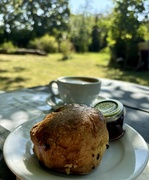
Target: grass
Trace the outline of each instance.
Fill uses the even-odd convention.
[[[142,72],[130,71],[121,71],[120,69],[108,68],[109,57],[110,58],[108,53],[86,53],[84,54],[72,54],[72,57],[68,60],[61,60],[62,56],[61,54],[50,54],[47,56],[25,55],[0,55],[0,90],[12,90],[20,88],[37,86],[40,85],[44,85],[48,84],[51,80],[55,79],[60,76],[71,76],[75,75],[80,76],[95,76],[105,78],[115,79],[125,81],[136,83],[144,85],[149,86],[149,71]]]

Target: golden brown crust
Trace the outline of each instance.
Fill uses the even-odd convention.
[[[47,115],[42,121],[38,123],[31,129],[30,133],[31,139],[34,144],[34,151],[40,161],[48,168],[67,173],[84,174],[89,173],[93,169],[99,164],[104,153],[109,140],[108,132],[107,132],[105,119],[102,114],[98,111],[92,108],[82,105],[73,104],[69,105],[66,105]]]

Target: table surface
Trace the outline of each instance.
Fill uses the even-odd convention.
[[[11,172],[5,163],[3,156],[3,145],[9,133],[15,129],[19,125],[23,123],[39,116],[42,114],[46,114],[53,110],[46,102],[46,99],[50,96],[49,91],[47,86],[40,86],[26,89],[21,89],[13,91],[6,92],[0,91],[0,146],[0,179],[6,180],[10,180],[16,179],[15,175]],[[143,137],[145,141],[149,144],[149,87],[141,86],[136,84],[113,80],[106,79],[102,79],[102,85],[100,95],[104,97],[118,100],[123,103],[126,111],[125,116],[125,122],[132,127]],[[149,162],[147,166],[141,175],[136,180],[144,180],[149,179]]]

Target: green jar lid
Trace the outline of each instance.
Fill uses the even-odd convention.
[[[121,116],[124,110],[122,103],[116,100],[112,99],[105,99],[107,100],[103,100],[99,102],[94,105],[94,108],[100,110],[101,112],[105,117],[108,123],[109,122],[114,121]]]

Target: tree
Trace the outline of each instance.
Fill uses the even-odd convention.
[[[145,9],[145,4],[144,4],[146,0],[136,0],[138,1],[130,0],[113,0],[113,1],[115,5],[113,14],[113,18],[111,26],[109,33],[109,42],[111,46],[112,51],[112,55],[110,63],[111,65],[114,63],[116,58],[121,57],[125,60],[125,64],[128,64],[134,66],[134,63],[137,62],[137,43],[141,40],[142,40],[144,36],[144,32],[140,30],[144,21],[140,21],[139,17],[144,15]],[[136,55],[136,57],[131,58],[132,54]]]
[[[92,25],[91,41],[90,50],[94,52],[98,52],[104,48],[107,47],[107,36],[109,29],[111,25],[111,17],[112,17],[110,13],[104,13],[106,14],[97,13],[99,14],[94,14],[93,17],[92,21],[94,22],[93,27]]]
[[[71,39],[77,52],[84,52],[88,51],[91,39],[91,35],[90,37],[91,31],[92,25],[93,25],[91,17],[89,12],[91,5],[92,1],[86,0],[84,5],[80,8],[81,12],[76,15],[71,15],[70,20],[70,33]]]
[[[0,10],[1,14],[0,19],[1,17],[0,31],[2,39],[1,38],[1,43],[5,41],[8,41],[11,36],[11,34],[12,30],[16,28],[17,22],[19,22],[19,17],[21,13],[20,11],[20,9],[21,11],[20,6],[22,2],[21,0],[12,1],[11,0],[7,0],[3,1],[0,1]],[[3,37],[2,35],[3,33]]]
[[[96,25],[94,26],[93,26],[91,35],[92,41],[90,48],[91,51],[94,52],[99,52],[100,48],[100,30],[98,26]]]
[[[6,0],[4,1],[0,1],[0,10],[1,14],[2,22],[0,29],[2,31],[0,31],[7,40],[12,39],[10,40],[15,41],[17,36],[17,39],[18,43],[22,42],[24,46],[26,42],[26,38],[22,39],[22,37],[28,34],[30,38],[40,37],[41,36],[47,33],[51,34],[52,35],[56,35],[53,33],[57,32],[57,37],[59,37],[59,34],[63,31],[68,31],[69,27],[68,26],[70,11],[68,7],[68,0],[47,0],[49,1],[41,0],[16,0],[14,1],[10,0]],[[16,35],[20,33],[21,31],[22,35],[22,36],[18,36]],[[21,38],[19,41],[19,37]],[[28,41],[30,40],[32,39],[28,39]],[[23,31],[25,34],[22,33]]]
[[[30,24],[30,28],[32,28],[35,33],[36,31],[37,36],[40,36],[44,34],[49,32],[53,34],[54,33],[54,29],[58,29],[60,31],[67,31],[68,29],[68,23],[70,12],[68,6],[68,0],[47,0],[49,1],[41,0],[31,0],[33,1],[24,0],[22,6],[25,11],[25,13],[23,19],[27,19],[26,23],[29,22]]]

